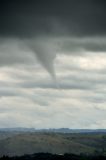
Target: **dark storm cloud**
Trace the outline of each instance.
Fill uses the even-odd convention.
[[[18,42],[22,38],[29,51],[33,52],[46,70],[51,74],[56,82],[56,76],[54,68],[54,60],[57,54],[60,53],[71,54],[74,50],[74,56],[76,51],[78,51],[78,56],[83,50],[92,51],[106,51],[106,23],[105,19],[106,13],[105,6],[106,8],[106,1],[102,0],[103,1],[97,0],[60,0],[45,0],[9,0],[11,1],[5,0],[0,0],[0,40],[1,38],[0,44],[4,40],[4,46],[6,46],[7,42],[5,42],[8,39],[16,40]],[[8,54],[8,52],[4,53],[1,50],[0,55],[0,65],[6,64],[6,57],[8,57],[7,64],[10,64],[12,60],[14,63],[21,62],[23,63],[25,55],[24,54],[22,59],[22,53],[19,58],[19,54],[13,52],[13,54]],[[15,46],[11,46],[12,49]]]
[[[106,1],[104,0],[50,0],[8,0],[0,0],[0,36],[5,37],[21,37],[25,38],[26,37],[30,37],[42,35],[54,35],[56,36],[64,34],[76,36],[83,36],[106,35]]]

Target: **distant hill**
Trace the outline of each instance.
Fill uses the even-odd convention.
[[[96,133],[94,132],[99,133],[106,133],[106,129],[74,129],[64,128],[54,129],[56,128],[48,129],[42,129],[28,128],[0,128],[0,132],[50,132],[54,133],[52,132],[59,133],[94,133],[92,132]]]
[[[106,134],[100,134],[95,132],[95,134],[83,133],[57,133],[51,132],[53,133],[39,132],[32,132],[34,133],[26,132],[20,132],[22,133],[15,132],[11,132],[12,134],[9,133],[9,136],[8,134],[2,139],[1,137],[0,142],[0,156],[5,155],[13,156],[16,155],[31,154],[41,152],[47,153],[47,152],[55,154],[73,153],[76,154],[92,154],[101,152],[102,153],[104,148],[106,148],[105,143],[103,143],[103,137],[105,137],[106,139]]]

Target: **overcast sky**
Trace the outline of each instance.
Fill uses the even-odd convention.
[[[89,129],[95,129],[106,128],[106,0],[0,0],[0,128],[9,127],[23,127],[46,128],[58,128],[65,127],[76,129],[76,128]]]

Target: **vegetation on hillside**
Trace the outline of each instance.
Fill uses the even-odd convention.
[[[71,153],[79,155],[80,154],[91,155],[95,154],[96,155],[105,155],[106,153],[106,134],[94,133],[96,134],[75,133],[77,134],[71,133],[68,134],[64,133],[65,134],[61,133],[23,133],[19,134],[13,134],[11,137],[10,135],[0,140],[0,156],[6,155],[9,156],[14,156],[18,155],[18,156],[26,154],[31,154],[41,152],[45,153],[60,154]]]

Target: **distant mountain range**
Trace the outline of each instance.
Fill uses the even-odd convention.
[[[94,133],[92,132],[101,133],[106,133],[106,129],[74,129],[64,128],[54,129],[56,128],[50,129],[42,129],[28,128],[0,128],[0,131],[3,132],[3,131],[8,132],[47,132],[52,133],[50,132],[57,133]]]

